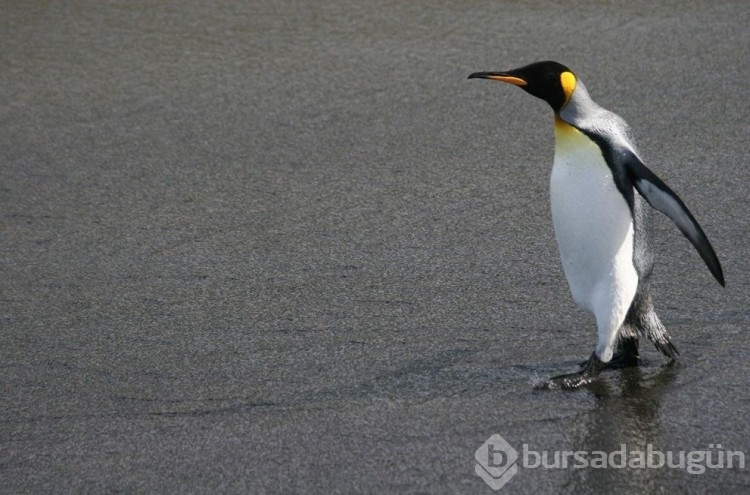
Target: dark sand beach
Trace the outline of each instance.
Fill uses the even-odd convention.
[[[647,451],[741,451],[750,456],[750,333],[750,170],[748,166],[750,6],[747,2],[548,2],[185,2],[4,3],[0,13],[0,493],[493,493],[475,473],[475,452],[492,434],[500,434],[519,452],[518,471],[501,493],[739,493],[750,488],[748,469],[711,468],[694,475],[686,468],[534,468],[524,464],[523,451]],[[722,263],[728,286],[719,287],[693,248],[666,216],[654,216],[654,303],[682,356],[673,366],[644,343],[641,367],[605,372],[594,386],[570,392],[535,391],[533,380],[576,369],[596,344],[595,320],[574,305],[561,269],[549,211],[549,175],[553,154],[552,113],[547,105],[512,86],[466,79],[471,72],[508,69],[546,58],[562,62],[578,73],[594,99],[630,122],[647,165],[680,195],[708,234]]]

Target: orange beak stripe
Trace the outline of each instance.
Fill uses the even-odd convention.
[[[517,77],[509,76],[498,76],[492,75],[494,76],[486,76],[487,80],[488,79],[499,81],[512,84],[518,86],[523,86],[527,85],[527,81]]]

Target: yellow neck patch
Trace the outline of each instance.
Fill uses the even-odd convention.
[[[564,121],[557,115],[555,115],[554,122],[554,128],[556,137],[571,136],[581,134],[581,133],[578,129]]]
[[[574,74],[568,71],[564,71],[566,72],[562,72],[560,76],[561,84],[565,94],[565,99],[563,107],[568,103],[572,95],[576,85],[576,78]]]

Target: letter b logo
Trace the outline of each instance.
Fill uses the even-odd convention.
[[[498,448],[497,449],[495,445],[491,444],[488,447],[488,452],[487,467],[498,468],[502,468],[507,465],[508,457],[506,451]]]
[[[494,490],[498,490],[508,482],[518,471],[518,467],[515,463],[518,458],[518,453],[501,435],[495,434],[488,439],[475,453],[475,458],[477,462],[475,466],[475,472]]]

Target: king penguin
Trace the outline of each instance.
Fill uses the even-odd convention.
[[[539,388],[574,388],[591,382],[606,365],[633,365],[638,363],[639,336],[647,338],[670,360],[676,359],[678,352],[655,312],[649,288],[654,262],[650,246],[649,205],[669,217],[694,246],[717,281],[724,287],[723,272],[719,261],[703,230],[680,198],[644,164],[638,153],[629,127],[622,118],[596,104],[579,78],[564,65],[550,60],[507,71],[473,73],[468,77],[487,79],[512,84],[547,102],[554,112],[555,151],[550,183],[550,194],[553,224],[565,275],[575,302],[596,319],[598,342],[593,353],[578,372],[554,377]]]

